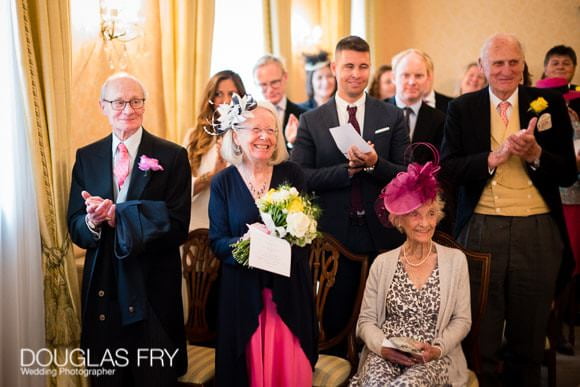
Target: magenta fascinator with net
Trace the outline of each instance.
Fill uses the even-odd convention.
[[[415,162],[409,164],[406,172],[401,172],[393,179],[387,185],[382,191],[379,197],[382,200],[383,208],[391,214],[400,215],[408,214],[436,197],[439,187],[436,176],[440,169],[439,162],[439,154],[436,148],[432,144],[422,143],[417,143],[412,145],[411,151],[418,145],[422,145],[427,147],[433,152],[434,161],[429,161],[422,165]]]

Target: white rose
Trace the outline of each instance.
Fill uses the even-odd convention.
[[[272,195],[272,201],[275,203],[279,203],[284,201],[288,199],[289,197],[289,192],[285,190],[281,190],[281,191],[274,192]]]
[[[288,214],[287,219],[287,229],[289,233],[295,237],[300,238],[304,237],[304,236],[309,230],[310,225],[310,221],[309,217],[304,214],[305,213],[297,212]]]

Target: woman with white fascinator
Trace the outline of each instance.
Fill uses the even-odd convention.
[[[250,95],[243,98],[235,95],[230,104],[219,106],[219,119],[213,126],[215,134],[223,135],[221,151],[223,158],[232,165],[217,174],[212,181],[209,208],[210,227],[209,236],[213,251],[222,262],[218,314],[218,333],[216,353],[216,386],[311,386],[313,368],[317,359],[317,332],[311,274],[309,267],[307,249],[292,246],[290,278],[239,264],[233,257],[233,245],[248,232],[248,225],[260,223],[261,219],[255,201],[283,183],[287,183],[300,191],[305,191],[305,178],[300,167],[289,161],[283,134],[279,127],[275,108],[268,102],[254,102]]]

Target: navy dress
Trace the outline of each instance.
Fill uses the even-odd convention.
[[[209,207],[209,218],[210,222],[209,235],[211,246],[218,259],[222,262],[218,311],[218,332],[216,352],[216,386],[243,386],[248,384],[245,352],[247,344],[258,326],[258,316],[262,310],[262,288],[272,288],[272,296],[279,315],[291,331],[299,340],[302,348],[313,368],[317,360],[317,332],[311,274],[308,262],[308,248],[292,247],[291,274],[290,278],[257,269],[252,269],[241,266],[233,258],[231,244],[235,243],[248,229],[246,225],[261,221],[255,201],[235,166],[229,166],[212,179]],[[305,178],[299,166],[291,162],[284,162],[274,167],[270,187],[275,188],[284,183],[289,183],[301,192],[305,192]]]

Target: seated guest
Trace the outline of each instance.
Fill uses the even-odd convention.
[[[468,64],[460,85],[459,94],[461,95],[466,93],[478,91],[487,85],[487,82],[483,73],[483,72],[477,62],[473,62]]]
[[[333,96],[336,91],[336,80],[331,70],[329,57],[327,52],[322,51],[315,55],[304,55],[305,59],[306,81],[306,88],[308,100],[298,105],[302,108],[307,111],[315,108],[325,103]]]
[[[309,267],[307,249],[292,246],[291,276],[287,277],[241,265],[234,260],[232,245],[248,232],[247,225],[262,222],[255,201],[280,184],[287,183],[302,191],[306,188],[304,174],[298,165],[287,161],[288,155],[274,107],[266,102],[255,103],[251,100],[240,100],[235,95],[227,111],[223,113],[228,119],[213,127],[223,133],[222,156],[232,165],[216,175],[212,182],[209,209],[210,226],[209,237],[212,249],[222,263],[220,284],[215,382],[217,386],[311,386],[313,368],[317,360],[317,333],[311,273]]]
[[[358,373],[351,381],[351,386],[416,385],[465,385],[468,379],[466,362],[460,343],[470,330],[471,322],[469,279],[466,257],[461,251],[440,245],[432,241],[436,225],[443,216],[443,204],[437,192],[438,187],[435,175],[439,168],[436,164],[429,162],[424,165],[413,163],[388,184],[381,197],[384,201],[384,207],[389,213],[389,222],[406,235],[406,240],[402,246],[378,256],[371,267],[367,282],[357,326],[357,334],[364,342]],[[402,337],[409,341],[413,352],[405,352],[394,348],[389,344]]]
[[[415,49],[409,49],[395,55],[392,61],[393,70],[396,88],[396,95],[387,100],[403,110],[405,120],[411,141],[411,143],[420,142],[427,142],[439,147],[442,141],[445,116],[442,112],[430,106],[421,99],[429,82],[428,80],[431,75],[429,71],[427,55],[422,51]]]
[[[577,63],[577,57],[575,52],[571,47],[563,45],[558,45],[553,47],[546,53],[544,61],[544,72],[541,79],[557,77],[566,79],[571,90],[575,90],[577,86],[570,83],[574,76]]]
[[[238,74],[229,70],[224,70],[213,75],[208,82],[203,93],[203,99],[200,106],[195,127],[189,129],[185,137],[184,145],[187,150],[192,173],[192,198],[191,217],[189,229],[205,228],[209,227],[208,213],[209,191],[210,182],[216,174],[228,165],[219,153],[221,139],[208,133],[206,130],[211,123],[217,107],[221,104],[229,104],[233,93],[244,96],[246,92],[242,80]]]
[[[281,58],[275,56],[270,54],[266,54],[259,59],[255,65],[253,70],[254,78],[260,88],[264,98],[275,106],[278,121],[280,128],[282,128],[287,148],[291,149],[296,138],[298,125],[298,120],[300,116],[305,110],[288,99],[286,93],[288,78],[288,74]]]
[[[373,97],[381,100],[385,100],[390,98],[395,95],[395,83],[393,77],[392,67],[389,65],[382,65],[376,72],[371,82],[369,89],[369,95]]]
[[[433,87],[434,83],[434,67],[432,59],[429,55],[425,54],[429,73],[428,83],[425,92],[423,96],[423,100],[430,106],[439,110],[446,114],[448,105],[452,98],[436,91],[435,91]]]

